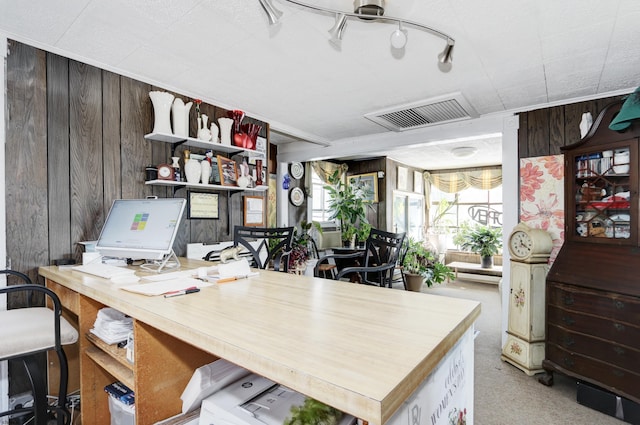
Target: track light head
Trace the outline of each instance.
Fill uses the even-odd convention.
[[[330,43],[337,47],[340,47],[343,34],[347,21],[345,14],[339,13],[341,14],[336,14],[334,26],[328,31],[331,36]]]
[[[449,72],[452,68],[452,56],[454,45],[451,40],[447,40],[447,44],[442,52],[438,56],[438,68],[443,72]]]
[[[404,48],[407,42],[407,32],[402,26],[402,22],[400,22],[398,29],[392,32],[390,39],[390,42],[393,48],[400,49]]]
[[[274,25],[278,23],[283,14],[283,12],[279,10],[274,7],[271,0],[259,0],[261,5],[268,17],[269,23],[270,25]]]

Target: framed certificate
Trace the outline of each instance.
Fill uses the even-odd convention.
[[[248,226],[265,227],[265,207],[264,198],[260,197],[250,196],[244,196],[244,225]]]
[[[219,219],[219,195],[216,193],[200,192],[188,191],[187,208],[187,218],[192,219]]]

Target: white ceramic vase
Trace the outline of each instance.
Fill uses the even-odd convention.
[[[185,164],[184,168],[186,179],[188,183],[199,183],[201,175],[201,167],[198,161],[194,159],[188,159]]]
[[[231,133],[232,127],[234,123],[233,119],[224,117],[220,117],[218,121],[220,128],[220,136],[222,145],[231,145]]]
[[[172,103],[175,97],[173,94],[167,92],[157,91],[152,91],[149,93],[154,109],[154,124],[153,133],[172,134],[170,118]]]
[[[182,137],[188,137],[189,127],[189,112],[193,102],[184,103],[182,99],[177,98],[173,101],[172,108],[173,132],[174,135]]]
[[[201,172],[201,174],[200,178],[202,183],[204,184],[208,184],[211,172],[211,166],[208,160],[205,159],[200,162]]]
[[[180,170],[180,166],[179,162],[180,158],[178,157],[171,157],[172,161],[172,166],[174,169],[174,177],[175,181],[182,181],[182,178]]]
[[[217,143],[218,143],[218,140],[219,130],[215,123],[213,121],[210,128],[212,142]]]
[[[211,135],[210,131],[207,127],[208,121],[208,116],[202,113],[201,118],[198,118],[198,132],[197,137],[198,139],[207,141],[211,140]]]

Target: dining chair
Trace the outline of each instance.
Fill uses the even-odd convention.
[[[396,267],[394,271],[394,277],[391,284],[402,282],[404,290],[407,290],[406,277],[405,277],[403,264],[409,248],[409,238],[405,237],[401,246]],[[399,275],[399,277],[395,276]]]
[[[58,425],[66,425],[71,421],[67,405],[68,364],[63,345],[72,344],[78,340],[78,331],[62,317],[62,309],[60,300],[54,292],[44,286],[33,284],[28,275],[12,270],[0,270],[0,274],[11,276],[22,280],[23,284],[0,287],[0,294],[26,293],[26,306],[0,311],[0,342],[0,360],[19,360],[23,363],[32,388],[33,406],[0,412],[0,418],[11,415],[23,416],[32,413],[34,425],[48,425],[49,414],[54,414]],[[50,407],[47,399],[47,370],[41,370],[39,359],[40,355],[51,350],[55,351],[59,362],[60,374],[57,403]],[[33,296],[38,293],[43,294],[45,300],[49,301],[50,306],[33,306]]]
[[[351,259],[356,265],[342,268],[335,276],[335,280],[342,280],[348,277],[353,281],[364,284],[379,286],[392,288],[392,282],[394,273],[399,257],[402,244],[405,238],[405,233],[393,233],[384,231],[377,229],[371,229],[369,236],[366,241],[364,250],[350,254],[330,254],[319,259],[314,275],[319,277],[318,266],[333,258],[334,260],[345,259]]]
[[[314,267],[314,276],[317,276],[330,279],[335,279],[336,274],[337,266],[334,261],[332,264],[328,259],[325,259],[324,262],[320,263],[320,258],[321,258],[317,244],[313,238],[310,239],[312,246],[312,258],[318,261]]]
[[[234,226],[234,246],[241,246],[251,254],[253,267],[263,269],[272,266],[275,271],[288,272],[289,255],[292,249],[294,231],[294,227],[267,228],[243,226]]]

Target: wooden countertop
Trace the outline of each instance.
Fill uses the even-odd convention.
[[[170,298],[145,296],[121,290],[109,281],[55,266],[40,267],[39,274],[70,289],[120,311],[203,350],[230,361],[311,397],[376,424],[384,424],[420,384],[480,314],[480,303],[472,301],[260,270],[260,275],[226,284],[205,288],[199,293]],[[181,258],[183,269],[212,264]]]

